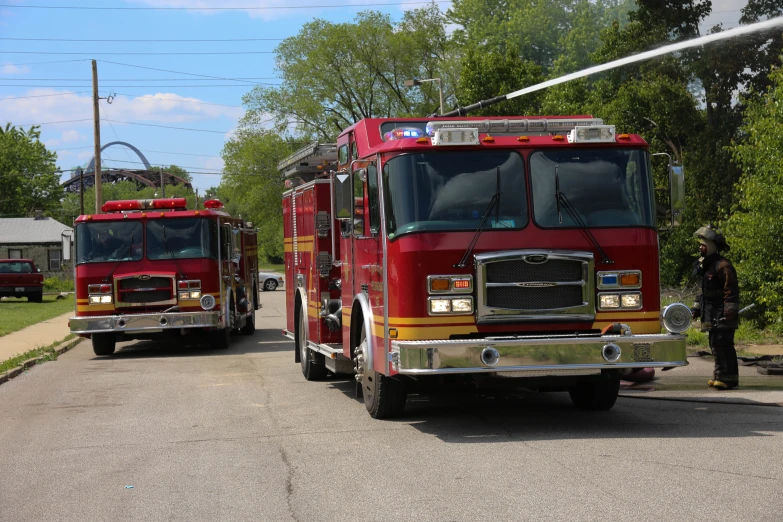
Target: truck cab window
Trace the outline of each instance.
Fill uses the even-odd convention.
[[[380,231],[380,209],[378,183],[378,174],[375,164],[370,164],[367,169],[368,205],[369,203],[369,228],[372,235],[377,235]]]

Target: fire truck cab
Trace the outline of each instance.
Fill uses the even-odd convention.
[[[459,383],[476,387],[502,387],[568,391],[576,406],[601,411],[614,406],[622,374],[644,367],[667,369],[687,365],[685,331],[690,323],[690,309],[681,303],[660,310],[658,229],[655,191],[648,145],[638,135],[616,134],[615,128],[589,116],[570,117],[365,119],[342,131],[336,144],[310,144],[278,165],[290,189],[283,196],[285,254],[287,327],[283,334],[296,341],[295,357],[308,381],[332,374],[354,374],[369,414],[377,419],[401,414],[408,392]],[[681,210],[682,170],[669,167],[672,217]]]
[[[206,200],[204,209],[187,210],[185,197],[147,200],[109,201],[102,206],[103,214],[79,216],[75,221],[75,273],[76,311],[69,323],[72,333],[91,338],[95,355],[113,355],[117,340],[174,338],[185,340],[187,334],[208,335],[213,347],[228,348],[232,331],[250,335],[255,331],[254,311],[258,308],[257,233],[252,224],[228,215],[219,200]]]

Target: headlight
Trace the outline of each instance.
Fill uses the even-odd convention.
[[[105,296],[101,296],[100,301],[103,304],[107,304],[112,303],[112,296],[110,295],[103,295]]]
[[[620,307],[620,299],[618,294],[600,294],[599,297],[599,308],[604,309],[614,309]]]
[[[100,304],[109,304],[113,302],[113,299],[111,295],[89,295],[89,305]]]
[[[456,298],[451,300],[452,311],[456,313],[472,313],[473,310],[472,305],[472,298]]]
[[[670,333],[675,334],[679,334],[684,332],[690,327],[691,321],[691,310],[685,305],[681,303],[674,303],[665,307],[662,311],[661,316],[661,320],[665,329]]]
[[[197,299],[201,298],[201,292],[199,291],[186,291],[184,292],[179,292],[179,298],[180,300],[189,299]]]
[[[430,312],[433,314],[442,314],[451,312],[451,301],[448,299],[432,299],[429,301],[430,305]]]
[[[621,308],[637,308],[641,307],[641,294],[636,293],[634,294],[625,294],[621,295]]]

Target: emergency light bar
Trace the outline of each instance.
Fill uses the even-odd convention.
[[[476,129],[479,133],[500,134],[514,134],[544,132],[568,132],[580,127],[603,126],[603,120],[599,118],[564,118],[562,119],[554,119],[490,120],[432,121],[426,124],[426,135],[433,137],[438,130],[445,129]]]
[[[432,145],[437,146],[479,145],[479,131],[475,128],[460,128],[458,129],[440,129],[436,130],[432,139]]]
[[[615,142],[615,126],[611,125],[596,125],[594,126],[577,128],[568,132],[568,143],[594,142]]]
[[[170,209],[185,210],[187,206],[186,198],[165,198],[163,199],[126,200],[107,201],[101,208],[103,212],[111,212],[134,211],[157,209]]]

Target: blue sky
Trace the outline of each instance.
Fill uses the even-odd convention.
[[[139,8],[143,7],[188,8],[172,10],[91,10],[0,7],[0,98],[14,98],[0,101],[0,124],[26,125],[42,123],[42,140],[58,154],[58,167],[67,168],[85,164],[92,156],[91,57],[98,60],[100,95],[116,94],[111,104],[101,100],[101,142],[126,141],[138,147],[152,164],[177,164],[185,167],[194,175],[194,185],[202,191],[219,183],[222,165],[220,150],[243,113],[240,97],[251,89],[251,82],[276,84],[272,51],[281,39],[297,34],[303,24],[317,17],[335,22],[350,21],[362,8],[359,4],[392,3],[371,7],[400,18],[404,5],[385,0],[0,0],[0,4],[16,6],[31,5]],[[735,26],[746,0],[712,0],[715,13],[705,23],[706,28],[721,21],[726,28]],[[105,166],[141,168],[138,156],[123,147],[109,147],[102,156]],[[217,80],[128,66],[131,65],[246,81]],[[165,40],[188,40],[266,39],[270,40],[223,42],[166,42]],[[34,41],[21,38],[80,39],[106,40],[97,42]],[[204,11],[205,7],[251,7],[275,9]],[[320,6],[339,5],[343,7],[295,9],[291,6]],[[151,125],[197,129],[202,132],[155,127]],[[220,53],[209,55],[174,55],[195,52]],[[156,53],[144,55],[103,54],[99,53]],[[229,52],[261,53],[257,54],[225,54]],[[440,3],[442,9],[448,9],[449,3]],[[135,43],[117,40],[142,40]]]

